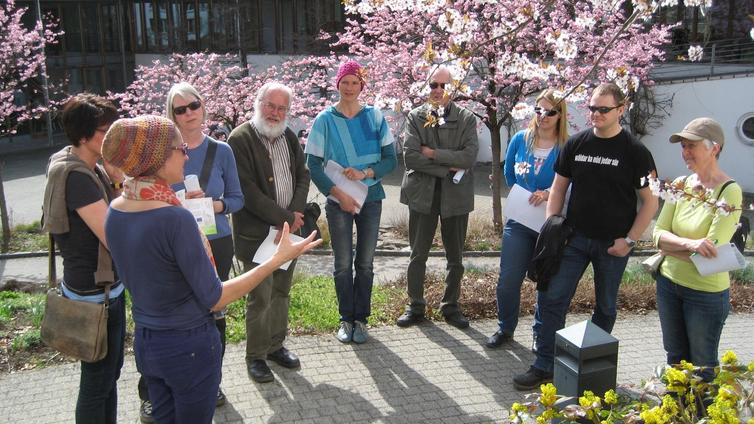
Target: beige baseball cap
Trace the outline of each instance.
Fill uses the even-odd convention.
[[[701,141],[703,138],[716,143],[722,147],[724,144],[724,136],[722,128],[718,122],[710,118],[703,117],[701,118],[697,118],[688,123],[681,132],[672,134],[669,140],[672,143],[676,143],[685,139],[693,141]]]

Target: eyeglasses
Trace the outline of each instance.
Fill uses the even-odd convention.
[[[188,148],[187,143],[183,143],[179,146],[174,146],[171,148],[172,150],[181,151],[184,156],[187,156],[188,152]]]
[[[604,115],[615,109],[619,108],[620,107],[624,105],[617,105],[612,107],[602,106],[588,106],[588,108],[592,113],[597,112]]]
[[[440,82],[430,82],[429,85],[430,89],[435,90],[433,89],[442,88],[444,89],[446,85],[446,83]]]
[[[284,106],[275,105],[275,104],[270,102],[266,102],[262,105],[266,108],[270,110],[276,111],[279,113],[286,114],[288,110],[288,107]]]
[[[560,112],[558,110],[552,109],[548,110],[540,107],[535,107],[534,110],[535,113],[540,116],[551,117],[556,115]]]
[[[200,108],[202,104],[200,100],[196,100],[186,105],[173,108],[173,111],[175,115],[181,115],[187,112],[187,109],[194,111]]]

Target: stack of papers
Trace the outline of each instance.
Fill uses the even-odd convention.
[[[724,244],[717,247],[717,257],[706,257],[695,254],[690,255],[691,262],[695,265],[700,275],[705,276],[717,273],[742,269],[746,267],[746,260],[743,255],[733,243]]]
[[[348,179],[343,173],[345,168],[330,159],[326,164],[324,171],[325,173],[336,186],[348,195],[353,198],[358,205],[356,213],[359,213],[361,207],[364,203],[368,192],[368,186],[360,181]],[[331,195],[327,198],[339,203],[338,201],[334,196]]]
[[[270,259],[276,251],[277,247],[275,240],[279,231],[275,227],[271,227],[268,235],[257,250],[253,260],[254,263],[260,264]],[[302,237],[289,233],[289,240],[294,243],[304,240]],[[278,268],[286,271],[292,262],[292,261],[288,261]]]

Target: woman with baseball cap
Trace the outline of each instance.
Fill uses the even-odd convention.
[[[682,131],[671,136],[670,143],[681,143],[682,157],[692,174],[675,180],[674,187],[681,187],[688,194],[675,203],[665,202],[656,223],[653,236],[655,243],[665,256],[657,274],[657,305],[668,364],[677,364],[684,360],[705,368],[700,373],[705,380],[710,381],[714,378],[714,367],[718,365],[718,346],[721,332],[729,311],[729,293],[730,279],[728,271],[702,276],[689,258],[693,255],[716,257],[718,242],[728,242],[734,232],[741,213],[742,188],[719,167],[718,159],[724,145],[724,135],[720,124],[710,118],[697,118],[688,123]],[[704,207],[699,204],[694,194],[711,191],[711,197],[739,208],[731,213],[723,212],[717,207]]]

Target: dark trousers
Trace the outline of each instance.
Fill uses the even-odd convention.
[[[462,260],[463,247],[465,242],[468,220],[468,213],[449,217],[440,217],[441,192],[435,189],[432,206],[429,214],[423,214],[409,209],[409,241],[411,249],[410,260],[407,272],[407,279],[408,293],[410,300],[407,310],[417,314],[425,314],[426,302],[423,295],[426,264],[439,219],[441,228],[441,235],[447,262],[446,268],[447,272],[445,281],[446,285],[440,307],[443,315],[450,315],[460,311],[459,302],[461,281],[464,271]]]
[[[221,281],[225,281],[229,279],[229,273],[232,266],[232,262],[234,251],[232,236],[227,236],[209,241],[212,252],[215,260],[216,270]],[[223,357],[226,349],[226,318],[215,318],[215,325],[219,332],[222,349],[221,353]],[[143,401],[150,401],[146,383],[142,375],[138,382],[138,388],[139,398]]]
[[[149,389],[149,396],[152,403],[154,420],[159,423],[210,423],[214,414],[216,399],[221,377],[221,350],[220,337],[213,324],[208,321],[196,328],[185,330],[153,330],[137,327],[134,344],[137,368],[144,378]]]
[[[117,382],[124,359],[125,313],[125,306],[124,293],[110,301],[108,312],[108,354],[101,360],[93,363],[81,362],[81,370],[79,392],[76,408],[76,423],[115,423],[117,419]]]

